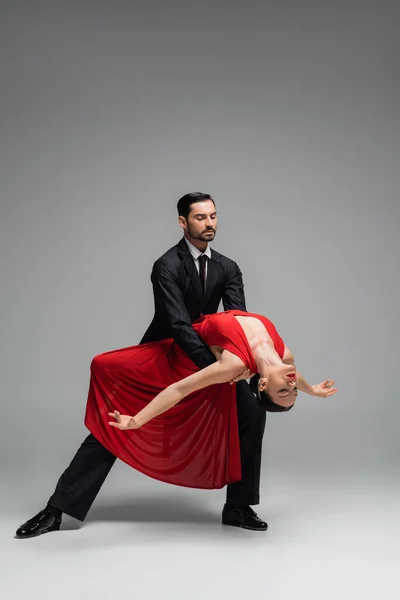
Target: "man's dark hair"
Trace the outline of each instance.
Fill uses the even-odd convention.
[[[178,214],[188,220],[188,217],[192,204],[199,202],[210,200],[214,203],[215,207],[215,202],[213,198],[208,194],[203,193],[199,192],[192,192],[194,193],[189,193],[180,198],[177,204]]]
[[[252,390],[256,395],[260,406],[268,412],[285,412],[291,409],[294,406],[284,407],[274,403],[269,393],[265,391],[259,392],[258,386],[259,376],[255,374],[250,381],[250,386]]]

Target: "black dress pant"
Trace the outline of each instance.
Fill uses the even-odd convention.
[[[70,464],[61,476],[53,493],[47,504],[77,519],[83,521],[116,459],[114,455],[98,442],[91,433],[81,445]],[[262,443],[266,419],[266,412],[260,406],[256,398],[245,381],[241,381],[236,384],[238,419],[242,473],[242,479],[227,486],[227,502],[231,504],[252,505],[259,503],[259,495]]]

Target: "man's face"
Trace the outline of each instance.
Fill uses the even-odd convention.
[[[215,236],[217,228],[217,215],[214,203],[210,199],[192,204],[190,210],[187,221],[184,217],[179,217],[179,222],[189,240],[199,240],[205,242],[211,242]]]

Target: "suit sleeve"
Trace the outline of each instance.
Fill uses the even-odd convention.
[[[154,294],[157,304],[157,309],[163,316],[167,322],[172,332],[172,336],[175,341],[187,354],[196,365],[200,368],[204,368],[214,363],[216,359],[207,345],[200,337],[193,328],[189,314],[186,308],[182,292],[173,275],[168,268],[155,262],[152,272],[151,278]]]
[[[247,312],[246,304],[245,302],[244,287],[241,270],[236,263],[234,263],[230,276],[225,286],[222,299],[224,310],[238,309]]]

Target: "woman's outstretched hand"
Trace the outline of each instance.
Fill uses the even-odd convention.
[[[316,385],[311,386],[312,388],[312,394],[310,395],[317,396],[323,398],[329,397],[337,392],[339,388],[333,388],[334,380],[326,380],[321,383]]]
[[[108,424],[113,427],[123,430],[136,429],[140,427],[136,422],[134,417],[127,415],[122,415],[116,410],[113,412],[108,413],[109,416],[114,418],[116,421],[110,421]]]

